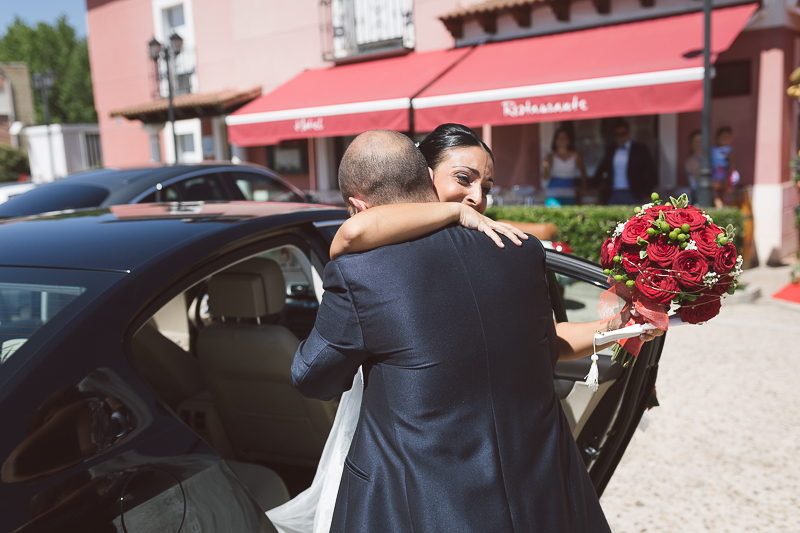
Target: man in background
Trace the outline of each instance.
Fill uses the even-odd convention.
[[[645,203],[657,185],[657,181],[653,161],[646,146],[631,139],[630,125],[625,120],[619,120],[614,127],[615,143],[607,148],[603,159],[597,168],[594,176],[602,203],[614,205],[637,204]]]

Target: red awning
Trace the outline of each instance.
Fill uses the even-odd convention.
[[[677,16],[480,46],[412,101],[416,131],[431,131],[439,124],[449,122],[461,123],[472,127],[484,124],[500,125],[619,116],[695,111],[702,108],[703,49],[703,12],[696,12]],[[755,3],[717,9],[712,14],[712,61],[730,46],[758,7]]]
[[[248,104],[226,118],[230,141],[240,146],[258,146],[277,143],[282,140],[326,136],[355,135],[367,130],[379,128],[400,131],[409,131],[410,100],[471,50],[467,48],[420,53],[412,53],[402,56],[303,72],[282,86]]]

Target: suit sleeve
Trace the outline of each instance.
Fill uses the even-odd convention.
[[[295,386],[304,396],[325,400],[330,399],[349,389],[357,369],[367,357],[362,331],[351,293],[338,265],[334,260],[327,264],[324,273],[323,287],[325,290],[312,333],[299,346],[292,363],[292,379]]]

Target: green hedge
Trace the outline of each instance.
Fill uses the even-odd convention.
[[[16,182],[20,173],[29,174],[30,170],[27,157],[25,153],[8,145],[0,145],[0,182]]]
[[[618,222],[627,220],[634,214],[633,206],[592,206],[565,206],[553,208],[542,206],[494,206],[487,210],[486,215],[493,219],[503,219],[513,221],[539,223],[552,223],[557,227],[559,240],[569,244],[576,255],[599,263],[601,245],[608,236],[607,232],[613,231]],[[711,208],[705,210],[721,228],[731,224],[737,229],[735,244],[740,250],[743,243],[743,225],[744,219],[742,213],[736,208]]]

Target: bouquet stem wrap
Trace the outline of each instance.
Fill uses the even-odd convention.
[[[600,296],[598,307],[598,313],[601,320],[609,321],[620,315],[627,315],[631,317],[621,327],[637,324],[649,323],[657,328],[666,331],[669,324],[669,320],[666,307],[655,303],[634,293],[633,288],[621,282],[614,283],[610,278],[611,287]],[[644,342],[638,336],[620,340],[619,344],[628,352],[637,357]],[[631,313],[632,309],[636,311],[638,315]]]

